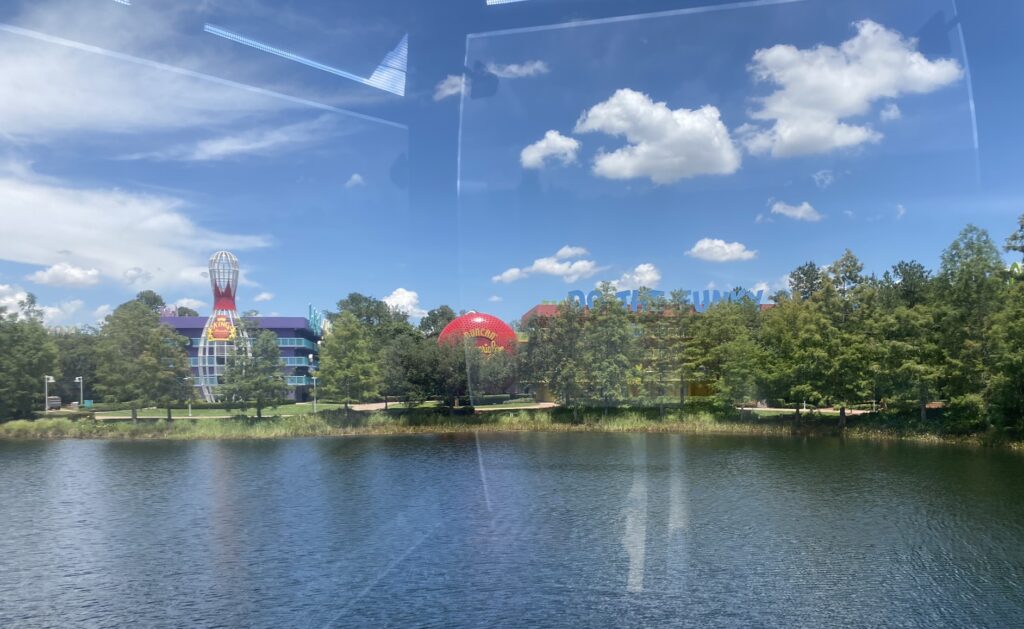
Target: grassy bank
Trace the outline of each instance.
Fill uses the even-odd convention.
[[[742,434],[775,435],[790,434],[784,426],[772,423],[720,421],[704,413],[655,421],[631,412],[599,421],[562,422],[547,411],[512,410],[506,413],[492,413],[464,416],[448,416],[442,413],[427,414],[370,412],[366,413],[350,412],[347,418],[343,413],[270,417],[260,421],[240,416],[228,419],[204,417],[168,422],[164,420],[116,421],[74,421],[62,418],[12,421],[0,425],[0,438],[9,439],[258,439],[313,436],[380,435],[479,431],[505,432],[528,431],[581,432],[665,432],[699,434]]]
[[[181,440],[216,439],[268,439],[298,437],[360,435],[390,435],[476,431],[489,432],[543,431],[552,432],[644,432],[713,435],[718,434],[772,436],[826,436],[839,434],[832,416],[804,417],[798,422],[791,417],[748,414],[741,418],[721,419],[708,413],[668,414],[663,418],[652,412],[628,411],[605,415],[593,411],[582,414],[580,423],[568,421],[566,412],[511,409],[507,412],[452,416],[441,412],[354,412],[330,411],[316,415],[280,415],[258,420],[242,416],[227,419],[204,417],[168,422],[164,420],[142,420],[135,422],[122,420],[78,421],[62,418],[12,421],[0,424],[0,439],[25,440],[54,439],[158,439]],[[877,440],[908,440],[932,443],[954,443],[984,445],[1003,445],[1024,450],[1024,444],[1018,441],[988,442],[984,435],[942,435],[919,428],[886,426],[865,422],[848,427],[842,434],[846,438]]]

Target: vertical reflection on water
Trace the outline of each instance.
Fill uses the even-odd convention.
[[[681,590],[686,588],[688,553],[689,501],[684,464],[685,451],[682,435],[672,435],[668,437],[669,453],[669,501],[667,555],[667,572],[674,576],[673,583],[678,585]]]
[[[474,431],[475,444],[482,487],[488,513],[492,513],[491,501],[489,491],[481,450],[478,431]]]
[[[629,557],[629,570],[627,580],[627,592],[643,592],[643,587],[647,530],[647,476],[646,453],[646,434],[631,436],[633,467],[633,477],[631,489],[627,496],[625,509],[626,523],[623,544]]]

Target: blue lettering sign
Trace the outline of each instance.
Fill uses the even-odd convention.
[[[753,291],[745,290],[738,293],[734,291],[722,292],[718,290],[705,289],[701,290],[683,291],[689,303],[694,306],[697,312],[704,312],[712,305],[722,302],[740,301],[744,299],[748,299],[760,305],[764,296],[764,290]],[[596,301],[601,295],[600,291],[594,289],[584,296],[584,291],[574,290],[568,293],[567,299],[588,308],[594,307]],[[642,306],[641,293],[641,290],[619,291],[614,296],[629,308],[635,311]],[[647,290],[647,298],[653,299],[665,296],[665,292],[658,290]]]

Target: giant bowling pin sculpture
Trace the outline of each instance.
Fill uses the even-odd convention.
[[[212,255],[209,262],[209,275],[213,292],[214,301],[213,310],[204,327],[198,351],[198,381],[203,399],[210,403],[216,401],[216,386],[221,383],[228,358],[237,351],[250,352],[249,338],[243,326],[240,326],[235,300],[238,285],[239,267],[237,258],[228,251],[219,251]]]

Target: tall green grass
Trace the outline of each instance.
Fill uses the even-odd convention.
[[[252,418],[201,418],[172,421],[75,421],[65,418],[12,421],[0,424],[0,439],[112,439],[119,440],[152,439],[188,440],[209,439],[268,439],[323,436],[411,434],[479,431],[490,432],[544,431],[553,432],[656,432],[690,434],[789,435],[796,432],[794,423],[785,420],[748,415],[744,420],[719,418],[708,412],[681,412],[675,408],[664,415],[648,410],[623,410],[606,415],[598,409],[581,412],[576,422],[565,409],[539,410],[510,410],[472,415],[409,411],[345,412],[330,411],[316,415],[274,416],[259,421]],[[975,443],[977,439],[939,437],[933,433],[888,430],[865,426],[848,429],[844,436],[861,439],[907,439],[924,442]],[[801,435],[829,434],[827,422],[823,422],[821,431],[800,432]],[[1024,444],[1015,442],[1000,444],[1015,448],[1024,448]]]

